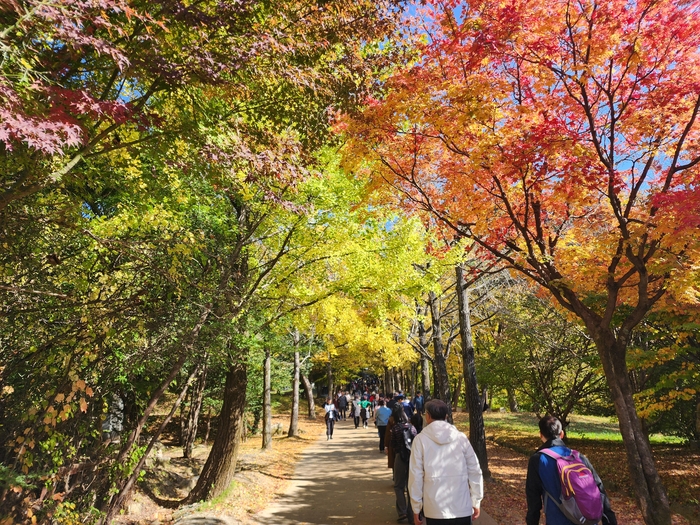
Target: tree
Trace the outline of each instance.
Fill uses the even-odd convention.
[[[698,133],[697,118],[700,102],[697,92],[700,22],[698,2],[646,1],[572,2],[563,1],[460,4],[429,3],[414,26],[429,37],[419,48],[420,59],[388,80],[382,100],[370,100],[364,116],[347,124],[347,133],[355,139],[354,155],[374,159],[370,172],[375,181],[386,181],[407,209],[426,211],[441,228],[474,241],[487,253],[547,289],[554,299],[581,319],[598,350],[620,423],[631,479],[646,524],[670,524],[669,502],[655,466],[650,446],[636,411],[626,360],[632,330],[665,296],[681,300],[684,288],[696,286],[697,278],[687,279],[698,254],[698,242],[689,232],[697,225]]]

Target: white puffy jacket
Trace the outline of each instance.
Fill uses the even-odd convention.
[[[436,420],[423,428],[422,432],[414,438],[411,451],[408,486],[412,510],[417,514],[422,507],[425,516],[434,519],[447,519],[472,516],[472,508],[479,508],[483,493],[483,477],[479,463],[473,448],[465,435],[448,422]]]

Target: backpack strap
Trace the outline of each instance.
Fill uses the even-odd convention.
[[[548,448],[544,448],[546,449],[539,450],[538,452],[542,453],[556,460],[563,457],[563,456]]]

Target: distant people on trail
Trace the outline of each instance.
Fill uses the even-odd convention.
[[[412,403],[407,399],[405,397],[403,394],[399,394],[399,401],[401,404],[406,414],[409,419],[409,421],[412,416],[414,411],[414,407]]]
[[[368,420],[370,416],[371,404],[367,398],[364,395],[363,398],[360,402],[361,410],[361,416],[363,428],[368,428]]]
[[[410,423],[402,406],[397,404],[392,411],[392,416],[394,424],[390,431],[391,441],[391,449],[394,455],[393,469],[394,489],[396,500],[396,508],[398,515],[398,522],[405,520],[410,524],[414,524],[414,520],[409,501],[406,495],[408,486],[410,450],[405,443],[407,439],[413,439],[417,434],[416,430]]]
[[[391,415],[391,410],[385,406],[385,403],[383,399],[378,399],[378,406],[375,412],[375,424],[378,430],[379,440],[379,451],[384,453],[385,447],[385,438],[387,426]]]
[[[332,401],[331,397],[327,397],[324,405],[325,415],[325,419],[327,431],[326,430],[327,440],[333,439],[333,435],[334,425],[336,418],[336,409],[335,405]]]
[[[354,420],[355,428],[357,429],[360,423],[362,412],[362,408],[360,399],[358,394],[355,394],[352,404],[351,412]]]
[[[337,409],[339,413],[339,419],[345,420],[347,416],[347,407],[348,405],[346,395],[341,392],[337,400]]]
[[[391,398],[387,401],[386,406],[392,410],[394,410],[393,409],[397,402],[397,398],[398,394],[397,392],[393,392]]]
[[[346,390],[345,393],[346,402],[346,406],[348,410],[351,410],[352,403],[352,399],[353,399],[349,391]],[[352,412],[350,415],[352,416]]]
[[[561,478],[565,471],[559,469],[563,466],[576,473],[576,477],[568,477],[572,494],[567,503],[567,508],[573,499],[576,503],[576,509],[581,511],[584,517],[601,520],[603,525],[617,525],[616,515],[613,511],[601,480],[587,458],[566,446],[563,440],[564,434],[561,422],[555,416],[545,416],[539,421],[540,437],[543,444],[529,460],[526,482],[527,512],[526,525],[537,525],[540,521],[540,514],[543,507],[546,518],[546,525],[571,525],[577,522],[583,523],[579,515],[566,510],[563,506]]]
[[[423,515],[428,524],[470,525],[480,514],[480,503],[483,497],[483,475],[477,457],[465,434],[445,420],[448,413],[448,406],[442,400],[431,400],[426,405],[426,425],[422,432],[415,437],[412,443],[409,466],[408,487],[410,498],[410,506],[413,510],[415,523],[421,523]]]
[[[422,415],[424,414],[424,410],[425,402],[422,392],[419,391],[414,398],[413,403],[416,411]]]

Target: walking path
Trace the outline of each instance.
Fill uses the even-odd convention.
[[[397,523],[397,516],[391,471],[387,467],[386,455],[379,452],[377,430],[371,423],[368,429],[356,428],[350,419],[336,424],[333,440],[327,441],[325,433],[319,437],[319,441],[306,449],[297,465],[293,479],[285,494],[269,507],[254,517],[262,525],[384,525]],[[482,511],[482,517],[475,521],[474,525],[498,525]]]

